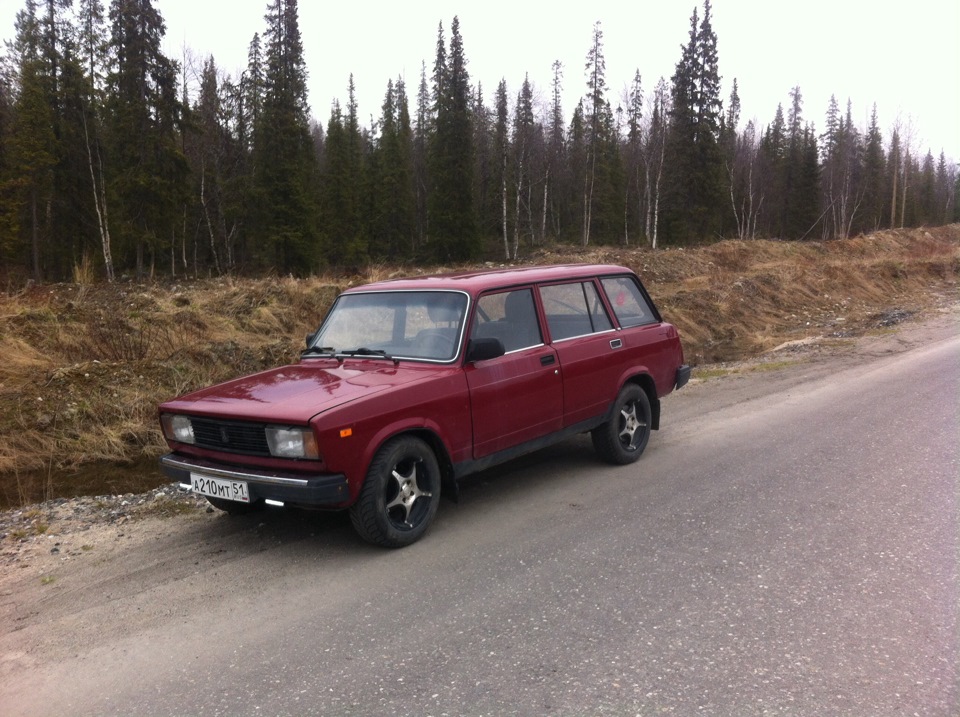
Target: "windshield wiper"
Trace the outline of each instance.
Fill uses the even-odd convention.
[[[389,355],[383,349],[373,349],[365,347],[360,347],[353,350],[338,351],[338,355],[352,357],[361,356],[383,358],[388,360],[397,361],[393,357]]]
[[[332,347],[321,347],[313,346],[315,347],[310,347],[301,352],[301,357],[313,355],[320,355],[318,356],[328,355],[332,357],[335,357],[337,353],[336,349]]]

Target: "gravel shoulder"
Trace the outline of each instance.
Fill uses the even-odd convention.
[[[342,514],[271,512],[234,518],[208,507],[206,502],[171,485],[143,494],[60,499],[0,513],[0,683],[50,662],[70,658],[129,631],[147,628],[173,620],[180,606],[169,603],[170,583],[176,582],[177,602],[210,598],[211,587],[202,577],[227,562],[292,541],[320,538],[333,549],[356,542]],[[794,387],[819,376],[956,335],[960,329],[960,303],[945,302],[921,316],[891,316],[890,325],[860,338],[825,337],[792,342],[749,361],[699,367],[689,386],[664,401],[665,426],[674,438],[683,434],[683,417],[697,415],[706,399],[714,406],[733,405]]]

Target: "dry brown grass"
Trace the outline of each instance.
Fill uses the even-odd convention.
[[[416,268],[375,265],[352,277],[221,279],[169,285],[109,285],[84,283],[35,287],[0,297],[0,483],[9,486],[29,471],[49,472],[97,462],[130,462],[161,453],[164,445],[156,422],[156,405],[169,397],[238,375],[295,360],[305,335],[315,329],[338,292],[347,286],[406,275],[466,268],[453,266]],[[879,314],[894,307],[916,312],[937,301],[956,301],[960,266],[960,225],[929,230],[889,231],[838,242],[725,241],[698,249],[586,248],[554,247],[537,249],[524,263],[607,262],[628,265],[641,275],[665,317],[680,328],[688,361],[697,365],[751,356],[789,340],[818,335],[853,335],[875,326]]]

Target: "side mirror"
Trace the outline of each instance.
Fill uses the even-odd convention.
[[[502,341],[498,338],[475,338],[469,340],[467,348],[466,360],[470,363],[487,360],[499,357],[505,355],[505,349]]]
[[[310,334],[306,335],[305,340],[306,347],[309,349],[312,345],[317,337],[318,330]]]

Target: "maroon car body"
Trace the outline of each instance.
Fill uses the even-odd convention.
[[[165,472],[229,512],[245,511],[263,502],[349,510],[357,531],[370,542],[398,548],[420,538],[432,519],[441,489],[454,490],[458,478],[578,433],[591,431],[597,451],[611,463],[630,463],[642,454],[651,430],[659,427],[660,399],[689,378],[677,330],[663,320],[637,277],[626,268],[609,265],[571,265],[465,273],[385,281],[350,289],[340,295],[298,362],[200,390],[162,404],[158,410],[171,453],[160,460]]]

